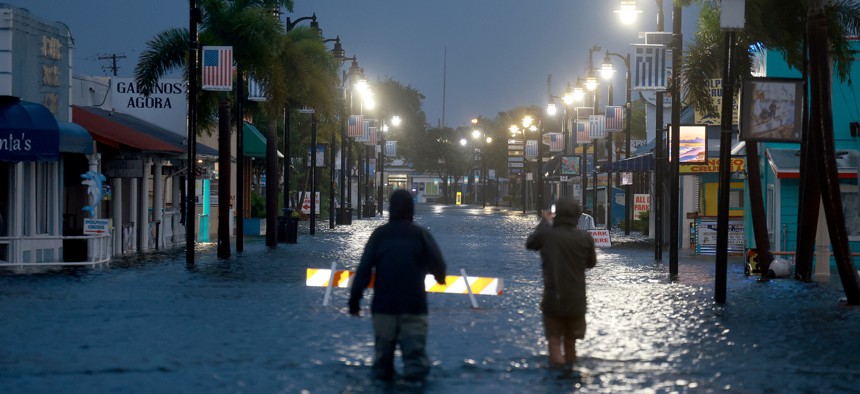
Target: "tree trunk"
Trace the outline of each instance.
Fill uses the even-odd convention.
[[[760,172],[759,160],[758,143],[753,141],[747,141],[746,146],[746,166],[748,175],[747,179],[749,188],[750,208],[752,215],[753,232],[755,241],[758,261],[762,280],[766,280],[768,276],[769,265],[773,260],[772,249],[768,238]]]
[[[219,186],[218,195],[219,199],[218,212],[219,217],[218,232],[217,257],[224,259],[229,258],[231,254],[230,243],[230,203],[231,167],[231,137],[230,110],[231,102],[223,95],[219,102],[218,111],[219,120],[218,125],[218,167]]]
[[[831,67],[828,56],[829,43],[826,10],[809,17],[807,28],[809,38],[810,74],[810,132],[814,133],[811,138],[819,138],[821,150],[817,159],[819,183],[833,251],[837,267],[847,300],[849,305],[860,305],[860,280],[853,264],[846,229],[836,162],[831,100],[832,94],[832,80]],[[829,261],[818,261],[817,264],[829,264]]]
[[[267,182],[265,195],[266,201],[266,245],[269,247],[277,247],[277,225],[276,221],[278,214],[278,187],[277,180],[280,179],[277,151],[277,123],[273,116],[268,122],[266,130],[266,176]]]

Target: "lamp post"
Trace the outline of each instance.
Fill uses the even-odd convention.
[[[482,208],[486,208],[487,180],[488,176],[488,172],[486,160],[486,145],[492,142],[492,138],[488,136],[482,131],[478,129],[474,129],[472,133],[472,137],[481,141],[480,155],[482,168],[481,177],[481,188]],[[471,123],[476,126],[478,125],[480,119],[474,118]]]
[[[625,139],[625,158],[630,158],[631,122],[631,92],[630,87],[631,83],[630,60],[630,54],[623,55],[607,51],[601,68],[604,78],[610,79],[614,72],[614,68],[611,60],[611,56],[615,56],[622,60],[625,66],[626,75],[625,82],[625,123],[624,127]],[[630,229],[630,222],[632,199],[630,184],[624,185],[625,195],[625,235],[629,235]],[[612,90],[610,81],[610,86],[608,98],[608,105],[612,106]],[[611,200],[608,205],[608,215],[610,223],[612,219]],[[612,159],[610,151],[610,164]],[[611,188],[611,182],[609,184]]]
[[[593,66],[592,57],[593,52],[598,52],[603,51],[601,47],[596,45],[589,49],[588,68],[588,75],[585,82],[585,88],[592,93],[593,114],[598,115],[599,93],[598,89],[599,83],[595,74],[595,70]],[[592,216],[597,218],[597,145],[598,141],[596,138],[592,140],[593,183],[592,188]]]
[[[606,52],[602,69],[612,69],[612,65],[610,56],[614,56],[620,58],[624,63],[626,72],[625,99],[625,124],[624,128],[625,138],[625,159],[629,159],[631,155],[631,121],[632,117],[631,86],[630,55],[629,53],[625,56],[616,53]],[[630,184],[624,185],[625,195],[625,235],[629,235],[631,226],[632,206],[632,192]]]
[[[663,179],[664,145],[662,132],[663,124],[663,91],[659,90],[655,92],[655,121],[656,125],[655,132],[655,186],[653,203],[654,219],[655,260],[662,261],[663,226],[662,216],[664,212],[662,206]],[[636,7],[637,0],[621,0],[620,9],[615,12],[619,14],[623,23],[629,24],[633,22],[638,14],[643,12]],[[664,23],[663,0],[655,0],[657,7],[657,23],[656,27],[658,32],[664,32]],[[670,264],[670,277],[677,274],[675,264]],[[676,12],[677,17],[680,18],[680,12]]]
[[[386,146],[385,135],[388,130],[388,125],[385,116],[382,116],[383,122],[381,126],[380,141],[380,147],[381,147],[379,155],[379,182],[377,188],[377,211],[379,215],[383,215],[383,204],[385,192],[384,187],[386,184],[384,173],[384,166],[386,154]],[[395,115],[390,118],[392,127],[399,127],[401,123],[401,117]]]
[[[533,123],[533,118],[527,114],[521,121],[522,127],[524,128],[520,129],[518,125],[511,125],[509,129],[514,136],[520,134],[521,134],[525,144],[526,133],[525,135],[526,130],[536,131],[537,127]],[[521,184],[522,213],[525,214],[527,207],[526,180],[525,158],[524,156]]]

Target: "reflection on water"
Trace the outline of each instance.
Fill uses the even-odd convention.
[[[761,284],[744,277],[738,261],[731,262],[727,306],[713,304],[713,258],[682,257],[679,279],[669,282],[667,264],[653,261],[653,249],[623,242],[600,252],[597,267],[588,272],[588,333],[578,344],[579,362],[569,371],[548,370],[540,316],[541,274],[538,254],[524,249],[525,238],[536,224],[536,216],[461,207],[420,206],[415,221],[430,228],[443,250],[453,275],[463,268],[471,275],[505,278],[504,296],[478,296],[479,310],[472,309],[466,295],[430,294],[431,325],[428,349],[434,365],[429,381],[422,386],[377,383],[368,378],[374,338],[368,317],[352,318],[346,313],[347,289],[334,289],[330,307],[322,307],[324,289],[303,286],[306,267],[328,268],[335,261],[340,268],[355,269],[368,236],[385,218],[362,219],[335,229],[319,228],[314,238],[301,226],[299,243],[268,250],[261,239],[247,238],[244,252],[224,261],[216,258],[213,244],[198,247],[196,264],[187,267],[183,250],[172,250],[121,259],[104,268],[52,270],[37,274],[3,273],[0,282],[0,392],[105,392],[109,391],[226,392],[591,392],[851,392],[860,384],[858,369],[860,310],[836,304],[841,295],[837,279],[818,285],[782,279]]]

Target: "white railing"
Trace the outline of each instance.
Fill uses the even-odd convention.
[[[112,254],[112,236],[108,234],[101,235],[69,236],[54,236],[0,237],[0,267],[31,266],[92,266],[110,263]],[[65,253],[66,245],[73,249],[85,247],[86,257],[82,258],[69,258],[76,261],[65,261],[64,255],[71,255],[76,252]],[[80,250],[75,250],[81,255]],[[78,239],[80,242],[73,242]],[[80,245],[71,245],[76,243]]]

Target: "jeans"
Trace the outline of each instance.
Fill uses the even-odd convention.
[[[430,362],[425,349],[428,330],[428,315],[390,314],[373,314],[372,318],[375,335],[375,353],[373,367],[373,373],[376,378],[390,381],[394,376],[394,359],[396,346],[400,345],[404,366],[403,376],[409,380],[421,380],[429,373]]]

